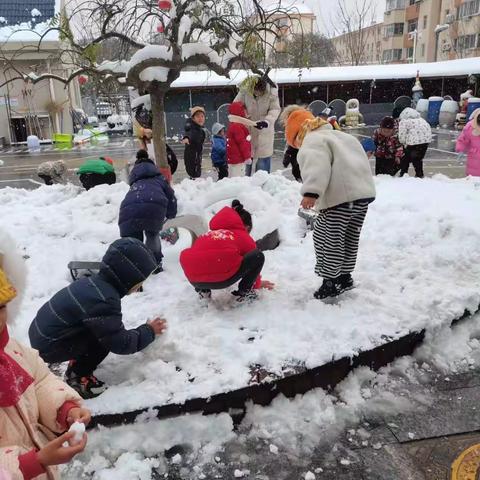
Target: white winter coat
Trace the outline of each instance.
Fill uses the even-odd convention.
[[[399,135],[398,135],[400,143],[406,146],[411,146],[431,143],[432,139],[432,133],[430,125],[422,118],[419,112],[411,108],[407,108],[400,114],[399,131]]]
[[[250,128],[252,147],[252,153],[253,159],[265,158],[273,156],[274,144],[275,123],[279,116],[281,111],[278,94],[278,89],[267,85],[267,89],[264,95],[256,97],[240,89],[234,101],[242,102],[245,105],[249,119],[256,122],[264,120],[269,124],[268,128],[261,130],[254,128]]]
[[[302,194],[310,193],[319,195],[315,206],[316,210],[322,210],[346,203],[364,199],[374,199],[376,194],[373,178],[368,158],[359,141],[349,134],[335,130],[328,124],[316,130],[307,133],[298,154],[298,159],[303,181],[301,190]]]

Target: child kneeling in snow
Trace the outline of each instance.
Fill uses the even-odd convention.
[[[248,127],[256,126],[256,122],[248,120],[244,104],[240,102],[233,102],[229,107],[229,114],[228,118],[230,123],[227,132],[227,159],[229,167],[229,177],[233,177],[246,176],[246,165],[252,165],[252,149],[250,133]]]
[[[145,235],[145,244],[153,253],[157,261],[157,267],[154,273],[159,273],[163,270],[162,263],[163,257],[160,236],[166,218],[170,219],[175,217],[177,213],[177,202],[174,192],[153,161],[149,159],[148,154],[145,150],[138,150],[137,155],[137,160],[129,178],[130,189],[121,204],[118,220],[121,238],[130,237],[143,241]]]
[[[151,251],[139,240],[131,238],[124,238],[116,241],[110,246],[102,260],[102,267],[99,273],[87,278],[80,278],[53,296],[38,312],[29,329],[29,336],[32,347],[38,350],[42,358],[49,363],[70,361],[66,374],[66,382],[84,398],[92,398],[102,393],[105,389],[104,383],[98,380],[93,374],[98,366],[110,352],[120,355],[132,354],[142,350],[154,341],[156,335],[162,334],[166,327],[166,320],[156,318],[134,329],[126,330],[122,320],[121,298],[137,291],[158,265]]]
[[[466,174],[468,175],[480,177],[480,109],[476,109],[472,115],[472,120],[466,125],[458,139],[456,145],[456,151],[460,153],[466,153],[467,155]]]
[[[210,231],[196,240],[192,247],[183,251],[180,256],[180,262],[187,278],[202,298],[211,298],[211,290],[224,289],[233,285],[240,280],[237,291],[231,293],[237,297],[237,301],[253,300],[257,298],[255,290],[261,288],[271,289],[275,286],[269,281],[261,280],[260,274],[265,260],[264,254],[258,249],[254,240],[249,234],[252,228],[252,219],[250,213],[246,211],[238,200],[234,200],[231,207],[225,207],[216,214],[210,221]]]
[[[56,465],[67,463],[76,455],[84,450],[87,442],[86,433],[77,444],[73,439],[75,432],[63,433],[76,421],[87,425],[90,421],[90,412],[81,406],[81,400],[77,393],[50,372],[36,351],[22,345],[9,337],[7,325],[7,304],[15,298],[16,291],[9,281],[4,271],[0,268],[0,430],[0,478],[9,478],[13,480],[29,480],[35,478],[41,480],[51,480],[60,478]],[[66,441],[69,445],[64,447]]]
[[[356,263],[360,235],[369,204],[375,199],[375,188],[372,174],[367,156],[358,140],[346,133],[334,130],[330,124],[321,118],[315,118],[311,112],[297,106],[287,107],[284,116],[286,123],[286,137],[288,144],[299,149],[298,160],[302,174],[303,184],[301,190],[303,197],[301,205],[305,209],[316,208],[319,212],[314,228],[314,243],[317,262],[315,272],[323,278],[323,284],[314,294],[315,298],[320,299],[336,296],[353,287],[353,280],[351,275]]]

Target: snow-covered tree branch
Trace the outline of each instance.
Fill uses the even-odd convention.
[[[228,77],[231,69],[236,65],[259,72],[254,58],[260,58],[252,50],[263,48],[265,32],[276,35],[275,14],[289,15],[288,11],[283,11],[280,1],[276,5],[269,2],[268,10],[257,0],[70,0],[63,11],[54,18],[49,28],[39,36],[38,49],[42,49],[42,40],[53,31],[57,31],[62,42],[62,62],[76,66],[67,79],[50,73],[28,74],[17,72],[5,82],[21,79],[34,83],[46,78],[51,78],[66,84],[82,73],[102,77],[111,76],[128,85],[137,88],[141,94],[150,93],[153,122],[153,140],[157,162],[162,169],[168,169],[165,138],[164,107],[165,95],[183,70],[194,67],[209,69],[220,75]],[[119,55],[115,58],[102,59],[102,46],[108,42],[115,42]]]

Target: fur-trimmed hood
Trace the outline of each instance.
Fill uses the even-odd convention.
[[[13,323],[16,315],[20,309],[21,303],[24,293],[26,285],[27,270],[25,261],[17,245],[12,237],[3,230],[0,229],[0,265],[10,282],[15,288],[17,291],[17,297],[8,304],[9,319],[9,323]]]

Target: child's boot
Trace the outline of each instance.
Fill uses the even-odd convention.
[[[314,298],[321,300],[338,296],[341,292],[340,289],[339,284],[337,284],[338,279],[324,279],[322,284],[320,288],[314,293]]]

